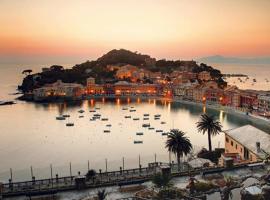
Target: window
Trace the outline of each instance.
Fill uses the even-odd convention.
[[[233,141],[231,141],[231,146],[233,146]]]
[[[228,144],[229,140],[226,136],[226,141]]]
[[[237,147],[237,143],[235,146],[236,150],[238,146]]]

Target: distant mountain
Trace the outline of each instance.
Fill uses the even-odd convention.
[[[227,63],[244,64],[270,64],[270,57],[260,57],[246,58],[230,57],[226,57],[219,55],[215,55],[213,56],[205,57],[197,59],[196,60],[196,61],[206,63]]]

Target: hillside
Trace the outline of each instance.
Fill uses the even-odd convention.
[[[86,84],[86,79],[91,76],[95,78],[97,83],[116,82],[115,77],[116,71],[111,71],[107,69],[107,65],[124,65],[128,64],[137,66],[137,67],[149,70],[153,72],[159,72],[168,74],[176,70],[182,71],[184,70],[196,72],[205,71],[209,71],[213,77],[216,77],[216,79],[220,79],[222,76],[219,70],[214,69],[210,66],[204,64],[198,65],[195,61],[171,60],[157,60],[149,56],[123,49],[118,50],[114,49],[105,54],[96,60],[89,61],[79,64],[75,65],[72,69],[66,69],[62,66],[53,65],[47,70],[39,73],[33,74],[28,74],[24,79],[21,86],[17,87],[23,92],[27,92],[31,91],[35,88],[40,87],[48,83],[52,83],[58,80],[65,82]]]

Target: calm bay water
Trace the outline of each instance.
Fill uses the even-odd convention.
[[[207,136],[197,133],[196,124],[200,116],[205,110],[201,106],[188,105],[161,100],[145,99],[125,99],[101,99],[78,102],[74,104],[37,104],[18,101],[16,105],[0,107],[0,180],[6,182],[9,177],[9,168],[13,168],[13,175],[15,180],[21,180],[30,179],[30,166],[33,166],[35,178],[50,177],[50,172],[49,165],[53,163],[53,174],[57,173],[61,176],[69,174],[69,162],[72,162],[73,174],[79,171],[85,172],[87,169],[87,161],[90,160],[90,168],[105,170],[105,159],[108,159],[108,170],[118,169],[122,164],[122,157],[125,157],[125,168],[138,167],[138,156],[141,155],[141,161],[143,165],[154,161],[154,154],[157,154],[157,161],[168,161],[168,153],[164,147],[166,137],[152,130],[142,128],[144,113],[150,113],[150,121],[144,121],[157,129],[161,129],[167,131],[172,128],[178,128],[186,132],[195,148],[195,151],[203,147],[207,147]],[[8,93],[14,93],[17,86],[23,77],[21,74],[21,69],[15,66],[0,66],[0,99],[7,100],[17,97]],[[244,125],[249,123],[259,127],[261,126],[239,117],[227,114],[222,111],[207,109],[206,112],[213,115],[221,121],[224,130]],[[89,120],[93,114],[88,111],[96,107],[101,107],[97,112],[110,120],[106,121],[98,121],[94,122]],[[224,147],[224,136],[221,134],[213,138],[213,143],[214,147]],[[70,119],[63,121],[58,121],[54,118],[62,113],[71,115]],[[124,107],[130,107],[134,106],[137,111],[133,113],[121,109]],[[140,121],[135,121],[131,119],[125,119],[124,115],[130,115],[133,117],[139,117]],[[84,118],[79,118],[78,110],[85,109]],[[65,122],[75,122],[75,127],[66,127]],[[161,120],[154,120],[153,114],[161,114]],[[134,140],[143,140],[143,144],[133,144]],[[144,136],[136,136],[136,132],[144,132]],[[111,133],[104,133],[104,129],[110,129]],[[107,128],[105,124],[111,124],[112,128]],[[38,72],[38,68],[31,67]],[[160,124],[163,120],[167,124]]]
[[[210,63],[211,66],[213,66],[218,69],[223,73],[228,74],[244,74],[249,76],[249,80],[245,80],[245,78],[241,78],[243,82],[241,82],[236,78],[229,78],[225,81],[227,81],[232,85],[236,85],[241,89],[265,90],[270,91],[270,64],[264,64],[256,65],[252,64],[248,65],[240,64],[220,64]],[[256,83],[253,82],[253,79],[256,79]],[[269,79],[269,82],[265,81]]]

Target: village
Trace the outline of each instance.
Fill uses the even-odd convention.
[[[242,90],[234,85],[230,85],[220,86],[215,78],[211,76],[211,73],[207,71],[196,73],[184,68],[180,71],[174,71],[171,73],[152,72],[146,69],[140,68],[129,64],[124,66],[114,65],[107,65],[107,71],[116,71],[114,82],[108,82],[101,84],[97,84],[94,77],[89,76],[86,81],[86,85],[75,83],[65,83],[60,80],[54,83],[45,85],[35,89],[30,93],[35,101],[75,100],[92,97],[122,97],[126,96],[135,97],[155,97],[175,99],[179,99],[196,103],[226,106],[246,113],[268,118],[270,117],[270,96],[269,92],[252,90]],[[51,70],[46,68],[45,70]]]

